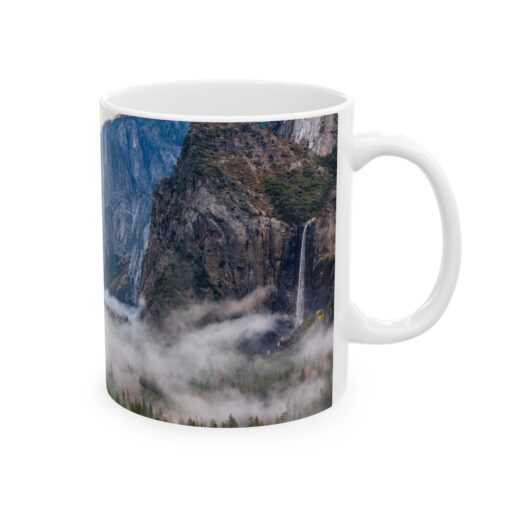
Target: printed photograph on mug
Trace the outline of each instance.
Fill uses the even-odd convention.
[[[193,123],[118,115],[104,121],[101,132],[103,179],[107,385],[110,395],[120,404],[137,413],[160,420],[197,426],[236,427],[280,423],[314,414],[331,406],[332,386],[338,114],[294,120],[254,123]]]

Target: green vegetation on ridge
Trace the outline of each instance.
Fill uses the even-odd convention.
[[[312,217],[316,216],[326,204],[329,193],[335,182],[334,176],[329,173],[318,179],[316,172],[309,168],[305,168],[301,173],[295,170],[280,171],[277,175],[265,175],[263,179],[264,189],[270,198],[277,215],[287,222],[298,224],[302,224]]]

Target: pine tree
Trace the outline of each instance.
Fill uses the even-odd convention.
[[[231,428],[236,428],[238,427],[238,423],[237,422],[231,413],[230,415],[229,413],[228,422],[228,426]]]
[[[288,421],[289,419],[288,414],[289,413],[285,412],[283,413],[275,419],[275,423],[283,423]]]
[[[221,425],[222,428],[234,428],[238,427],[238,424],[232,414],[229,414],[227,421],[222,422]]]
[[[257,417],[259,416],[251,417],[251,415],[248,422],[248,426],[253,427],[261,426],[264,425],[262,421]]]

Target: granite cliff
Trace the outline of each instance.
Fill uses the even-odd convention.
[[[105,289],[121,302],[136,306],[138,301],[138,295],[142,263],[148,238],[151,209],[151,197],[155,184],[160,180],[171,175],[177,161],[184,138],[189,128],[189,123],[157,120],[125,116],[120,116],[104,123],[101,134],[102,150],[103,205],[104,233]]]
[[[338,116],[336,115],[325,116],[285,121],[277,125],[277,132],[282,137],[307,146],[312,151],[321,156],[325,156],[331,153],[337,144]]]
[[[333,303],[336,165],[336,115],[310,129],[282,123],[276,132],[259,124],[193,123],[185,139],[177,166],[171,176],[159,180],[153,189],[150,228],[141,277],[140,291],[144,303],[142,314],[150,323],[161,326],[170,312],[190,304],[228,299],[241,299],[262,286],[270,290],[264,307],[291,316],[295,311],[300,252],[304,224],[311,219],[310,225],[306,232],[306,279],[308,292],[305,301],[305,318],[321,310],[327,322],[332,320]]]

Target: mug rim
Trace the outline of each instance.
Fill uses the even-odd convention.
[[[156,82],[126,87],[104,95],[100,101],[101,107],[114,113],[138,117],[165,120],[197,122],[254,122],[279,121],[323,116],[337,113],[351,105],[353,101],[349,95],[328,87],[303,83],[271,80],[217,79],[185,80]],[[145,94],[147,98],[151,92],[174,89],[174,92],[201,88],[205,90],[209,88],[226,89],[256,89],[277,90],[281,93],[286,89],[289,93],[294,94],[294,101],[300,101],[301,96],[308,94],[308,104],[317,104],[319,107],[305,107],[301,109],[289,107],[292,111],[264,111],[252,113],[243,113],[241,105],[239,113],[230,113],[226,114],[206,112],[207,113],[191,112],[195,105],[191,106],[190,113],[178,111],[160,111],[164,108],[136,106],[144,102],[139,98]],[[174,96],[173,100],[179,103],[179,98]],[[279,99],[273,98],[273,103]],[[264,100],[259,97],[259,102]],[[307,103],[305,98],[302,103]],[[191,96],[186,99],[190,101]]]

